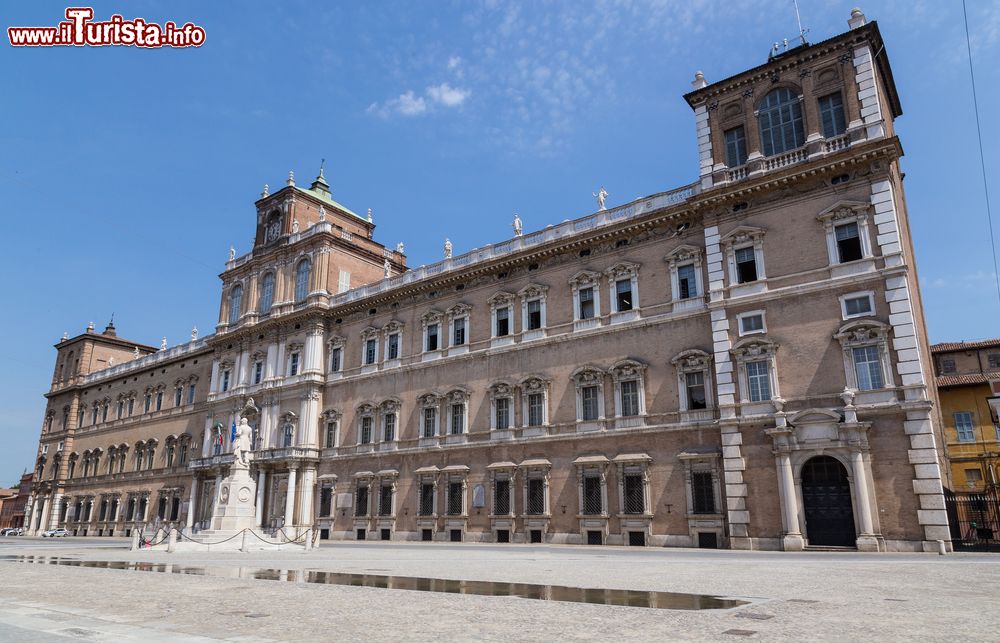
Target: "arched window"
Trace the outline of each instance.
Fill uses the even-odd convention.
[[[295,301],[300,302],[304,301],[308,295],[309,291],[309,279],[311,271],[311,262],[308,258],[304,258],[296,267],[295,282]]]
[[[232,289],[230,294],[229,311],[229,324],[235,323],[239,319],[241,311],[243,289],[241,285],[237,284]]]
[[[267,314],[272,306],[275,280],[274,273],[266,273],[262,279],[260,287],[259,314]]]
[[[763,155],[768,156],[778,154],[801,147],[805,142],[802,111],[798,96],[789,88],[778,88],[767,94],[759,106],[758,117]]]

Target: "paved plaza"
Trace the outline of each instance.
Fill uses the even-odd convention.
[[[996,640],[1000,619],[996,614],[1000,557],[988,555],[865,554],[830,552],[786,553],[556,546],[390,543],[336,543],[311,551],[197,553],[129,552],[124,540],[75,538],[58,540],[0,539],[0,571],[6,599],[0,606],[0,640],[321,640],[345,640],[764,639],[883,640],[887,639]],[[665,609],[456,593],[457,584],[443,592],[329,584],[325,572],[363,574],[370,578],[389,576],[505,582],[680,593],[739,598],[746,603],[727,609]]]

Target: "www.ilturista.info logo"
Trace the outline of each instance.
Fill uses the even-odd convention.
[[[141,18],[127,20],[115,13],[107,22],[92,22],[94,13],[91,7],[70,7],[65,10],[66,21],[59,22],[56,27],[7,27],[10,45],[20,47],[85,46],[134,46],[148,48],[175,47],[173,48],[198,47],[204,44],[206,36],[203,28],[189,22],[180,27],[170,20],[163,25],[147,22]]]

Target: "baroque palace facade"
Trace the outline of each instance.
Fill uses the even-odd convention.
[[[949,534],[942,492],[942,440],[899,163],[902,151],[892,123],[902,113],[879,30],[855,10],[848,31],[818,44],[798,46],[738,75],[709,85],[699,71],[686,99],[694,111],[700,166],[698,182],[511,239],[459,255],[410,271],[403,255],[372,240],[373,224],[334,201],[322,173],[308,188],[289,184],[258,199],[253,251],[225,264],[219,322],[214,335],[161,350],[119,338],[113,327],[61,340],[41,436],[29,520],[32,530],[63,526],[78,534],[120,534],[165,522],[189,530],[205,527],[231,460],[229,432],[245,416],[254,428],[257,521],[263,529],[317,529],[323,538],[579,543],[779,549],[842,545],[867,550],[934,550]]]

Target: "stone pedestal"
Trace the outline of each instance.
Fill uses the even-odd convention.
[[[211,530],[216,531],[237,531],[247,528],[254,528],[256,523],[255,517],[256,483],[250,475],[248,467],[237,462],[231,467],[229,476],[222,480],[218,498],[211,521]]]

